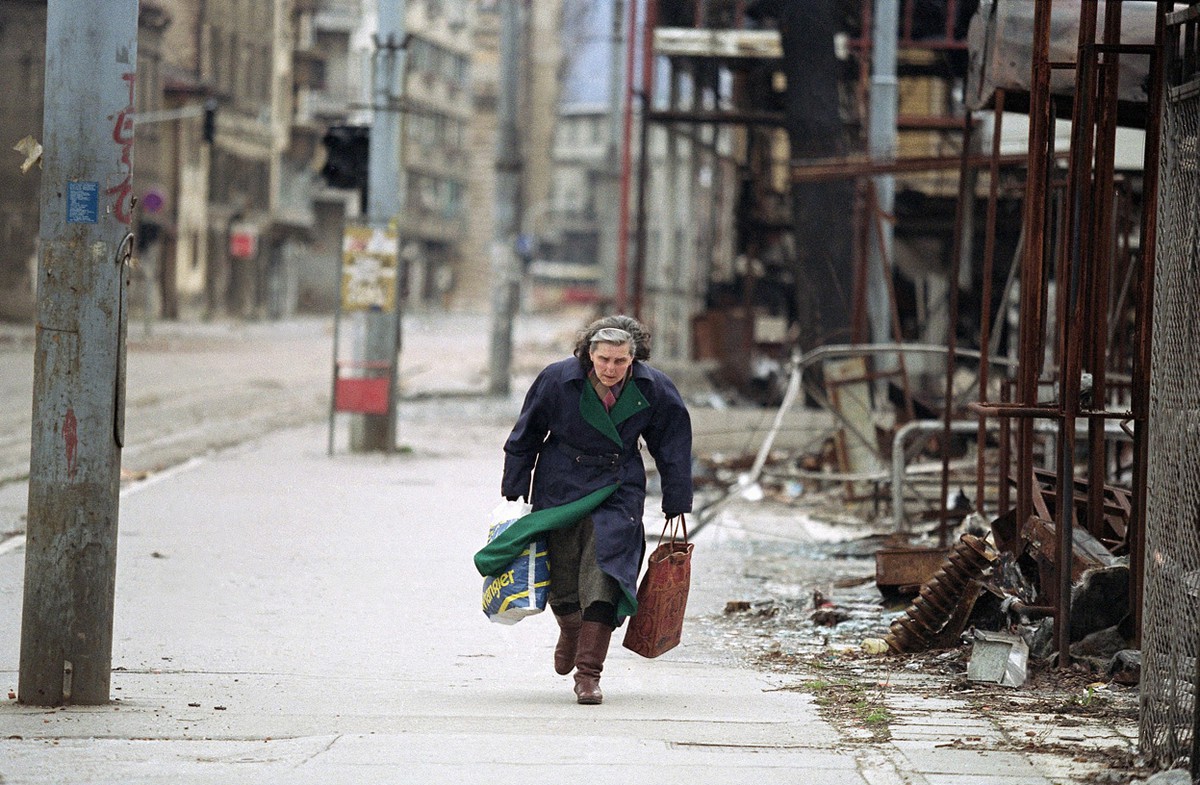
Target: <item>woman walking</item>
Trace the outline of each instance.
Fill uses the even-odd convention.
[[[646,544],[642,522],[647,479],[638,440],[643,441],[661,476],[663,513],[668,519],[692,510],[691,420],[675,384],[662,372],[645,364],[649,357],[649,333],[635,318],[617,315],[596,320],[580,334],[573,357],[546,366],[529,388],[520,416],[506,442],[502,494],[508,498],[528,497],[534,513],[526,518],[529,538],[546,536],[550,568],[549,604],[561,630],[554,654],[554,669],[563,676],[573,671],[578,704],[599,704],[604,699],[598,683],[614,628],[636,611],[636,583]]]

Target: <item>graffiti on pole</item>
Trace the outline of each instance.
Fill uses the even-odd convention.
[[[68,477],[72,482],[75,478],[77,468],[78,422],[73,408],[68,408],[63,420],[62,431],[64,442]]]
[[[132,73],[126,73],[121,76],[128,86],[129,97],[127,105],[116,115],[112,134],[114,142],[118,145],[121,153],[121,163],[125,176],[121,182],[107,190],[106,194],[114,197],[114,213],[119,222],[127,225],[131,223],[133,202],[132,197],[132,154],[133,150],[135,109],[134,104],[134,90],[136,75]]]

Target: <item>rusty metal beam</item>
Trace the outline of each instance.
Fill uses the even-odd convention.
[[[1135,643],[1141,645],[1143,608],[1148,450],[1149,385],[1152,348],[1153,297],[1157,232],[1157,213],[1162,120],[1161,111],[1164,93],[1166,40],[1165,20],[1174,9],[1173,0],[1158,0],[1155,35],[1155,48],[1150,73],[1143,184],[1143,205],[1140,262],[1142,266],[1137,292],[1137,312],[1136,347],[1133,359],[1133,382],[1131,386],[1131,405],[1135,421],[1132,489],[1133,500],[1130,524],[1131,607],[1134,614]]]
[[[649,121],[657,123],[685,123],[782,127],[786,125],[786,113],[760,110],[735,110],[659,109],[648,112]],[[897,119],[897,131],[962,131],[963,117],[952,116],[900,115]],[[856,127],[858,123],[850,122],[849,126]]]
[[[1051,0],[1036,0],[1030,99],[1030,140],[1028,152],[1025,210],[1025,246],[1022,265],[1020,307],[1019,354],[1021,363],[1017,383],[1016,398],[1018,403],[1031,406],[1036,404],[1038,379],[1042,358],[1044,259],[1046,251],[1046,216],[1048,204],[1050,141],[1053,105],[1050,99],[1050,73],[1049,50],[1051,11]],[[1033,500],[1029,480],[1032,470],[1033,422],[1023,418],[1018,424],[1017,447],[1017,521],[1026,521],[1032,512]]]
[[[648,111],[647,118],[652,123],[686,123],[761,126],[777,126],[782,127],[786,125],[786,115],[781,112],[742,110],[729,110],[662,109]]]
[[[884,160],[855,156],[794,161],[792,165],[791,181],[795,183],[828,181],[891,174],[928,172],[953,169],[964,166],[961,155],[941,156],[905,157],[892,160]],[[1025,153],[996,156],[996,165],[1003,167],[1019,167],[1028,165],[1029,159]],[[969,155],[965,161],[969,169],[980,169],[992,166],[993,157],[989,155]]]
[[[1073,106],[1071,156],[1067,184],[1066,243],[1062,245],[1057,290],[1059,294],[1056,316],[1061,370],[1059,378],[1060,402],[1064,417],[1058,436],[1056,495],[1059,502],[1055,504],[1057,604],[1055,635],[1059,668],[1070,665],[1070,607],[1074,542],[1075,508],[1069,501],[1075,469],[1076,421],[1080,391],[1080,378],[1085,341],[1079,326],[1082,320],[1092,244],[1092,234],[1083,224],[1091,216],[1084,201],[1090,193],[1094,147],[1095,36],[1098,7],[1095,3],[1081,5],[1076,76],[1076,99]]]
[[[1113,164],[1115,153],[1119,48],[1115,46],[1120,40],[1121,4],[1118,0],[1106,0],[1104,42],[1098,53],[1104,58],[1098,66],[1100,109],[1096,138],[1095,177],[1093,185],[1093,207],[1096,220],[1091,268],[1093,273],[1088,312],[1090,354],[1083,359],[1092,376],[1092,398],[1094,407],[1103,408],[1107,395],[1106,373],[1109,361],[1107,335],[1115,234],[1114,219],[1115,177]],[[1107,467],[1107,453],[1103,417],[1093,415],[1088,418],[1089,471],[1092,479],[1087,514],[1087,528],[1098,538],[1105,527],[1103,504],[1103,483]]]
[[[985,226],[985,243],[984,247],[980,344],[981,356],[979,382],[979,404],[987,404],[989,395],[990,369],[988,361],[991,337],[991,317],[997,217],[1000,144],[1006,91],[1001,87],[996,92],[993,110],[992,143],[989,167],[989,185]],[[986,480],[985,451],[987,435],[986,422],[981,415],[977,435],[977,467],[976,510],[982,512],[984,508]],[[998,478],[1000,483],[1006,483],[1003,470]],[[999,515],[1005,510],[998,510]]]
[[[968,116],[962,126],[963,137],[958,194],[952,238],[951,267],[948,276],[948,310],[947,351],[943,416],[944,431],[942,447],[941,498],[939,509],[939,544],[943,547],[947,546],[949,525],[949,485],[950,465],[949,444],[952,431],[951,424],[954,417],[954,391],[953,387],[955,364],[953,360],[956,347],[959,304],[959,280],[963,254],[964,228],[967,212],[974,209],[975,193],[970,189],[974,184],[968,163],[970,156],[974,124]]]

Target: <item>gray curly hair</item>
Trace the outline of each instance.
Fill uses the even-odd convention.
[[[632,344],[632,353],[635,360],[646,361],[650,356],[650,332],[642,323],[632,317],[621,315],[610,315],[594,321],[578,334],[574,354],[587,369],[591,367],[589,352],[595,343],[603,342],[610,343],[624,343],[624,333]]]

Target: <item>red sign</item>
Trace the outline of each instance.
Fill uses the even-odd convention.
[[[256,256],[258,237],[257,231],[244,227],[235,226],[230,230],[229,253],[232,258],[239,259],[250,259]]]

